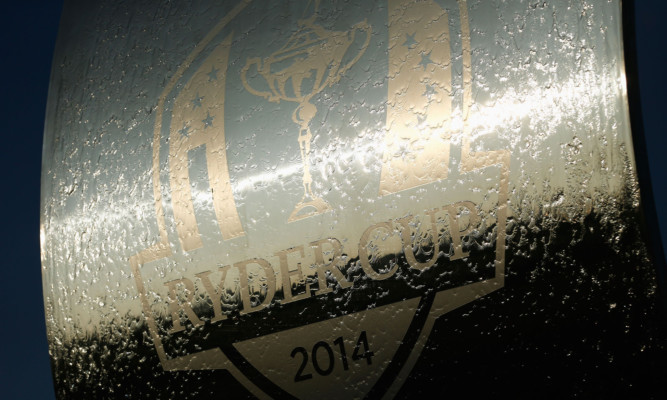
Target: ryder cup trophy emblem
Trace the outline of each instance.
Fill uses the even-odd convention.
[[[312,137],[310,123],[318,109],[309,101],[325,88],[336,83],[345,72],[360,59],[369,44],[371,32],[371,28],[365,21],[357,24],[348,32],[328,31],[315,23],[319,1],[316,1],[314,15],[299,21],[299,28],[283,47],[264,59],[256,58],[249,59],[240,74],[244,86],[249,92],[273,102],[286,101],[296,102],[298,105],[292,115],[292,119],[299,127],[298,141],[303,165],[303,180],[304,196],[289,216],[289,223],[294,221],[324,212],[330,209],[330,205],[312,192],[312,177],[310,171],[310,149]],[[248,80],[247,72],[254,67],[271,90],[266,91],[256,90]],[[362,46],[352,51],[356,52],[349,61],[343,62],[358,31],[366,35]]]
[[[173,223],[164,212],[159,175],[154,182],[161,242],[129,259],[141,298],[149,332],[165,371],[224,369],[256,396],[309,398],[316,394],[341,397],[392,396],[401,388],[439,316],[504,286],[504,251],[510,153],[506,148],[472,152],[470,122],[472,65],[467,1],[460,0],[447,10],[434,1],[391,1],[360,13],[351,9],[331,23],[332,5],[305,1],[306,17],[273,15],[275,27],[263,23],[260,31],[245,31],[241,21],[263,12],[260,3],[244,2],[233,9],[192,53],[161,97],[155,130],[154,170],[160,170],[160,138],[168,133],[168,159]],[[323,199],[315,188],[319,179],[339,182]],[[483,249],[475,245],[486,226],[498,228]],[[311,169],[316,160],[337,164],[325,172]],[[450,156],[454,132],[460,140],[457,160]],[[171,229],[177,232],[182,252],[168,242]],[[255,147],[241,153],[236,143],[253,139]],[[385,99],[379,108],[363,107],[367,99]],[[297,127],[299,149],[286,145]],[[367,126],[358,127],[345,118],[365,118]],[[462,32],[456,48],[453,44],[451,29]],[[196,193],[197,180],[210,188]],[[475,190],[482,176],[488,189]],[[348,98],[344,101],[332,101],[332,93]]]

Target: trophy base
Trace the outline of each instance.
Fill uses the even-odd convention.
[[[331,209],[331,206],[327,202],[320,198],[315,198],[309,201],[302,201],[297,204],[289,217],[288,222],[289,223],[310,217],[327,211]]]

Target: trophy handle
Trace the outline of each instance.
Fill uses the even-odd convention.
[[[366,37],[363,45],[361,49],[354,58],[350,61],[344,66],[340,68],[337,74],[337,79],[339,78],[357,62],[365,52],[370,42],[371,35],[372,29],[365,19],[363,21],[353,26],[353,28],[351,31],[351,38],[353,41],[357,30],[362,31],[366,33]]]
[[[261,91],[257,90],[250,85],[246,77],[248,71],[252,65],[256,65],[257,70],[260,75],[266,79],[260,71],[261,64],[261,60],[258,56],[254,58],[249,58],[246,63],[244,67],[241,71],[241,80],[243,85],[247,91],[254,95],[265,98],[272,102],[279,102],[280,98],[276,96],[272,92],[268,91]],[[271,88],[271,82],[267,82]]]

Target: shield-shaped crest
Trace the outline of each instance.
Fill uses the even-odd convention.
[[[339,396],[354,398],[394,394],[409,374],[439,316],[503,286],[510,152],[503,148],[473,151],[469,117],[472,99],[471,37],[466,1],[451,2],[450,9],[435,1],[390,1],[386,4],[363,4],[343,10],[314,1],[274,8],[242,1],[197,45],[168,84],[160,98],[154,136],[154,171],[167,170],[170,192],[163,194],[163,175],[155,178],[155,203],[161,242],[130,259],[152,339],[164,370],[226,369],[253,394],[275,397]],[[381,110],[365,106],[366,99],[387,98]],[[247,21],[261,19],[265,22],[248,30]],[[175,233],[181,246],[172,246],[169,237]],[[454,137],[459,157],[451,157]]]

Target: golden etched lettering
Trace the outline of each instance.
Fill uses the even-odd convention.
[[[395,230],[390,222],[381,222],[371,226],[365,230],[360,239],[359,246],[359,257],[363,270],[368,276],[374,280],[383,280],[388,278],[395,274],[398,268],[398,264],[394,264],[387,272],[378,272],[374,270],[370,263],[368,251],[371,244],[371,234],[377,230],[384,229],[390,234],[395,233]]]
[[[200,279],[211,301],[214,312],[214,317],[210,322],[216,322],[227,319],[227,315],[223,314],[222,309],[222,297],[224,294],[224,284],[227,270],[230,268],[228,266],[218,268],[222,275],[219,285],[214,288],[209,276],[214,271],[206,271],[196,274],[195,276]]]
[[[268,306],[271,302],[275,293],[276,280],[274,271],[269,262],[263,259],[255,258],[235,263],[234,267],[239,269],[241,298],[243,307],[240,311],[242,315],[258,311]],[[251,287],[249,284],[248,266],[253,264],[259,266],[265,275],[265,283],[257,285],[259,287],[256,296],[257,300],[255,305],[252,304],[252,300],[250,294]],[[263,286],[265,290],[264,300],[260,301],[261,290]]]
[[[462,238],[472,232],[479,222],[479,215],[477,214],[475,204],[469,201],[465,201],[450,205],[445,207],[449,217],[450,231],[453,247],[454,254],[450,256],[450,260],[457,260],[468,256],[470,252],[463,252],[462,247]],[[459,225],[460,212],[461,208],[468,210],[469,214],[469,221],[466,227],[463,230]]]
[[[409,224],[413,217],[406,217],[396,220],[402,225],[401,236],[405,256],[411,268],[422,270],[432,267],[437,261],[439,254],[439,239],[437,235],[436,219],[435,214],[441,209],[437,208],[427,211],[427,215],[430,217],[431,225],[431,229],[430,231],[434,248],[432,256],[430,260],[426,262],[418,262],[415,256],[410,235],[410,229]]]
[[[194,326],[199,326],[204,324],[204,321],[200,320],[192,308],[192,304],[195,292],[195,287],[192,281],[186,278],[181,278],[183,279],[173,280],[163,284],[168,287],[169,295],[169,308],[173,325],[169,332],[171,334],[179,332],[185,329],[181,322],[181,310],[185,313],[186,318],[190,320]],[[179,296],[176,289],[179,285],[183,285],[186,289],[181,292],[186,296],[183,302],[179,301]]]
[[[448,219],[453,251],[448,260],[452,261],[468,257],[470,252],[463,252],[463,239],[477,228],[481,219],[478,213],[476,204],[470,201],[464,201],[424,211],[428,225],[418,236],[427,238],[432,252],[428,261],[417,261],[413,231],[417,227],[414,215],[374,224],[366,228],[359,241],[359,259],[364,272],[372,280],[382,280],[390,278],[398,271],[399,262],[390,263],[388,270],[376,271],[371,264],[384,256],[398,253],[402,251],[410,268],[422,271],[435,266],[441,252],[439,243],[441,239],[437,225],[437,213],[446,213]],[[241,305],[240,314],[246,314],[262,310],[272,302],[276,291],[276,274],[270,262],[263,259],[255,258],[232,264],[239,272]],[[337,238],[327,238],[309,243],[314,253],[318,285],[317,296],[332,292],[335,285],[330,285],[332,277],[343,290],[352,287],[353,283],[347,280],[340,268],[344,266],[343,246]],[[311,298],[311,288],[304,276],[305,246],[299,245],[274,253],[280,264],[281,282],[285,304]],[[196,326],[203,324],[191,308],[195,292],[194,282],[186,277],[165,283],[169,290],[169,308],[174,323],[170,333],[176,333],[184,330],[181,320],[182,313]],[[229,318],[223,312],[224,285],[229,266],[219,267],[221,275],[219,284],[214,286],[209,276],[215,271],[210,270],[194,274],[202,283],[204,294],[210,298],[214,314],[210,322],[217,322]],[[305,293],[294,294],[292,278],[305,285]],[[290,258],[296,259],[296,269],[290,269]],[[183,286],[182,297],[178,296],[177,288]],[[398,244],[393,246],[389,243],[392,236]],[[249,272],[249,266],[254,266],[254,272]]]
[[[314,248],[315,254],[315,259],[317,266],[317,276],[319,288],[317,295],[328,293],[334,290],[327,283],[327,278],[328,274],[332,275],[343,289],[352,286],[352,282],[347,281],[339,268],[344,263],[342,258],[343,252],[343,247],[339,240],[334,238],[328,238],[310,243],[310,246]],[[329,263],[325,263],[323,245],[331,246],[331,250],[333,254]]]
[[[310,284],[304,280],[301,262],[297,263],[297,269],[289,271],[288,254],[299,251],[302,261],[305,256],[304,251],[304,246],[300,245],[289,249],[277,252],[276,255],[279,259],[280,263],[280,268],[282,279],[283,294],[284,298],[283,303],[288,303],[304,299],[310,296]],[[301,293],[293,296],[292,285],[292,276],[297,277],[297,285],[305,282],[305,293]]]

